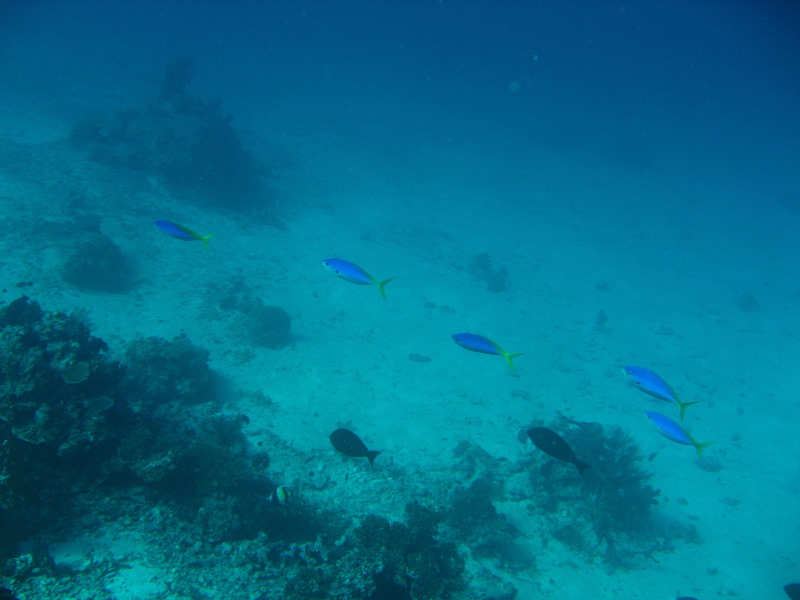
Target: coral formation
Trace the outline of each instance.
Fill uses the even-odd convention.
[[[181,337],[171,342],[150,337],[133,343],[125,358],[128,368],[105,357],[106,343],[91,335],[88,325],[76,316],[49,312],[24,296],[0,310],[0,524],[0,559],[11,556],[20,537],[61,527],[81,495],[102,497],[111,489],[139,489],[193,519],[198,517],[208,540],[222,541],[256,537],[261,530],[275,539],[313,539],[321,528],[313,515],[304,514],[301,506],[287,511],[267,501],[274,485],[264,473],[270,462],[266,453],[250,450],[241,430],[249,420],[243,415],[218,413],[213,398],[212,376],[207,364],[207,353]],[[0,573],[19,573],[17,566],[0,562]]]
[[[290,342],[291,320],[286,311],[279,307],[264,305],[259,301],[254,303],[245,315],[253,344],[275,349],[284,347]]]
[[[183,406],[208,402],[215,396],[214,377],[208,366],[209,352],[193,344],[184,333],[170,341],[157,337],[141,338],[133,341],[129,344],[125,354],[127,369],[124,385],[132,407],[136,412],[146,412],[150,414],[179,410]]]
[[[491,500],[494,492],[497,488],[497,483],[488,471],[465,488],[459,488],[454,492],[451,507],[447,513],[446,523],[455,534],[455,538],[467,542],[474,558],[487,557],[496,558],[507,567],[514,568],[518,566],[529,568],[534,561],[514,543],[519,534],[516,527],[497,511]]]
[[[475,443],[460,442],[441,485],[428,485],[426,490],[438,503],[435,510],[417,502],[407,503],[402,523],[381,514],[365,514],[354,522],[339,502],[334,509],[321,506],[321,487],[308,484],[285,505],[270,500],[277,484],[268,474],[274,453],[277,462],[285,462],[290,444],[274,435],[252,444],[243,431],[250,418],[223,408],[208,363],[209,353],[182,335],[172,340],[151,337],[130,342],[119,363],[108,359],[105,345],[79,316],[48,312],[24,296],[0,310],[0,579],[24,597],[36,597],[35,586],[60,586],[64,597],[74,597],[80,578],[57,571],[48,544],[85,514],[80,527],[87,531],[102,513],[111,523],[133,512],[160,532],[171,553],[180,548],[176,571],[225,578],[233,571],[241,575],[236,597],[299,599],[328,598],[426,600],[456,598],[514,598],[515,587],[471,561],[469,589],[466,584],[467,561],[486,559],[526,578],[536,572],[536,562],[498,502],[513,488],[546,527],[541,545],[559,542],[573,552],[602,558],[608,567],[635,567],[655,552],[669,550],[676,535],[690,538],[691,532],[669,523],[669,538],[650,515],[658,493],[650,485],[637,446],[619,429],[561,418],[551,425],[580,456],[591,457],[592,468],[582,478],[575,469],[536,452],[522,462],[496,458]],[[193,575],[174,580],[168,593],[177,597],[200,597],[206,593]],[[101,582],[114,566],[90,562],[86,576]],[[307,467],[309,453],[292,449],[304,473],[326,467]],[[303,483],[284,470],[279,485]],[[246,293],[225,301],[238,312]],[[17,545],[22,538],[34,540],[22,553]]]
[[[265,305],[261,299],[254,298],[242,280],[236,280],[222,290],[222,297],[219,304],[222,309],[238,311],[237,327],[242,334],[243,339],[248,343],[254,346],[261,346],[273,349],[279,349],[288,345],[291,339],[291,318],[285,310],[279,307]]]
[[[105,361],[102,354],[108,349],[103,341],[91,335],[88,327],[83,321],[62,313],[49,313],[42,310],[37,303],[24,296],[7,305],[0,314],[0,419],[8,424],[14,437],[33,444],[44,444],[54,448],[61,456],[83,450],[87,446],[96,444],[106,437],[107,412],[114,405],[118,392],[114,385],[123,370],[119,364]],[[86,364],[86,376],[76,380],[65,379],[64,373],[74,373],[79,364]]]
[[[133,285],[132,272],[128,261],[118,246],[99,231],[93,232],[83,232],[73,237],[64,248],[66,254],[61,269],[64,280],[79,289],[93,291],[103,291],[117,293],[126,291]]]
[[[416,503],[406,505],[407,524],[390,522],[385,518],[375,515],[366,516],[350,537],[346,546],[337,554],[329,554],[327,560],[311,568],[305,566],[297,571],[284,588],[282,597],[286,600],[298,600],[302,598],[329,598],[334,597],[373,600],[388,598],[407,598],[411,600],[446,600],[464,587],[463,577],[465,566],[463,558],[458,554],[455,544],[438,541],[436,534],[443,515]]]
[[[519,464],[494,457],[478,445],[464,441],[454,451],[455,462],[442,489],[429,490],[440,506],[434,510],[415,502],[406,505],[405,522],[394,522],[384,515],[366,514],[353,525],[347,515],[323,508],[298,494],[287,506],[269,501],[276,486],[267,475],[271,456],[248,441],[243,432],[249,417],[225,410],[217,397],[207,352],[182,335],[170,341],[155,337],[133,340],[119,363],[107,359],[105,345],[79,316],[47,312],[24,296],[0,310],[0,576],[9,577],[21,595],[32,597],[27,581],[64,576],[55,571],[45,542],[20,555],[16,542],[31,536],[45,541],[82,512],[120,511],[131,495],[141,498],[141,512],[170,513],[172,529],[190,528],[192,539],[203,539],[198,548],[182,550],[185,569],[195,569],[229,547],[231,564],[256,575],[243,597],[390,599],[430,600],[460,597],[515,597],[514,585],[483,575],[482,583],[465,592],[466,560],[486,558],[529,577],[537,562],[519,541],[519,531],[495,505],[495,498],[503,498],[514,473],[533,482],[530,508],[541,515],[547,534],[542,543],[555,539],[573,552],[602,558],[608,567],[635,567],[655,552],[668,550],[676,536],[690,537],[692,533],[670,524],[669,538],[650,515],[658,494],[650,485],[637,446],[620,429],[561,417],[551,425],[580,456],[591,457],[592,468],[582,478],[575,469],[536,452],[527,460],[528,476]],[[199,587],[177,581],[170,592],[188,597],[199,594]],[[243,293],[226,302],[238,312]],[[106,500],[115,493],[128,498],[116,505]]]
[[[6,588],[2,587],[4,588],[0,588],[0,600],[17,600],[16,596],[13,593],[10,589]]]
[[[119,111],[109,115],[94,115],[81,120],[72,127],[71,140],[88,151],[92,160],[142,171],[159,178],[176,193],[189,199],[238,210],[247,210],[265,206],[267,196],[261,173],[252,156],[243,146],[237,134],[231,126],[231,117],[223,114],[218,101],[204,101],[185,92],[194,74],[194,60],[181,58],[169,65],[163,78],[158,100],[142,108]]]
[[[648,558],[656,551],[671,550],[671,541],[677,534],[692,540],[693,532],[673,526],[669,539],[652,517],[651,510],[656,503],[659,492],[648,483],[652,475],[641,468],[642,455],[635,443],[620,427],[605,427],[600,423],[580,422],[561,416],[548,426],[564,438],[577,455],[588,457],[591,468],[582,476],[574,469],[554,459],[544,458],[539,467],[531,470],[530,479],[536,493],[534,497],[539,509],[550,515],[551,534],[573,550],[601,556],[609,567],[631,568],[638,565],[642,557]]]

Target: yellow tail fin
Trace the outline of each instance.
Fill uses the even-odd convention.
[[[214,233],[206,235],[200,236],[199,237],[199,238],[202,242],[205,250],[209,249],[208,241],[207,240],[215,235]]]
[[[393,280],[396,277],[391,277],[391,278],[381,281],[379,281],[375,280],[375,283],[381,295],[384,299],[386,299],[385,290],[384,291],[384,286]]]
[[[695,446],[697,453],[698,457],[702,457],[703,450],[710,445],[714,444],[716,442],[712,441],[707,441],[709,442],[703,442],[701,443],[695,442]]]
[[[502,354],[506,361],[511,371],[514,372],[515,370],[512,361],[512,359],[519,356],[523,356],[523,354],[521,353],[507,353],[503,352]]]

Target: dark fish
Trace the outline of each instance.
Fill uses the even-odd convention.
[[[543,427],[535,427],[528,430],[527,434],[536,447],[552,457],[575,465],[581,475],[590,467],[590,465],[578,459],[570,447],[563,438],[553,431]]]
[[[800,600],[800,583],[792,583],[784,585],[784,590],[788,597],[792,600]]]
[[[696,598],[692,597],[681,596],[677,598],[675,599],[677,600],[697,600]]]
[[[373,465],[374,460],[381,451],[369,450],[360,438],[353,432],[343,428],[339,428],[330,434],[329,438],[334,448],[341,453],[347,456],[357,458],[364,457],[368,459],[370,465]]]

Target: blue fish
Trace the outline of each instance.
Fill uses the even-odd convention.
[[[698,442],[686,431],[679,425],[667,417],[658,413],[650,412],[646,412],[647,415],[662,435],[668,439],[680,444],[695,446],[698,457],[701,457],[704,448],[715,442]]]
[[[208,248],[208,244],[207,240],[215,234],[200,235],[185,227],[167,220],[156,220],[153,224],[166,234],[174,238],[184,241],[201,241],[207,251]]]
[[[679,405],[681,420],[684,420],[685,412],[686,407],[698,403],[697,401],[693,402],[682,402],[677,395],[672,389],[663,379],[653,372],[643,367],[631,366],[623,366],[623,372],[633,384],[644,392],[656,398]]]
[[[504,357],[510,369],[514,371],[512,359],[518,356],[523,356],[519,353],[507,353],[497,344],[491,340],[483,336],[470,333],[460,333],[452,336],[452,338],[459,346],[475,352],[494,355],[499,355]]]
[[[352,283],[360,285],[376,285],[382,297],[386,299],[384,286],[395,278],[395,277],[380,281],[373,277],[363,269],[355,264],[345,260],[337,258],[331,258],[323,260],[323,265],[338,277]]]

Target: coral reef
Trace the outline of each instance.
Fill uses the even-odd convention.
[[[160,178],[173,192],[190,200],[237,210],[267,208],[267,195],[261,173],[252,156],[244,147],[231,125],[231,117],[223,114],[218,101],[205,101],[185,93],[194,72],[194,60],[182,57],[171,64],[164,75],[158,100],[142,108],[119,111],[109,115],[95,115],[86,117],[73,125],[70,138],[74,143],[88,151],[91,159],[100,162],[135,169]]]
[[[669,537],[652,516],[651,509],[657,502],[658,492],[648,483],[652,475],[641,468],[642,456],[636,443],[620,427],[605,427],[600,423],[580,422],[561,416],[547,426],[560,434],[578,456],[592,457],[588,461],[592,467],[582,476],[573,468],[557,460],[536,455],[540,466],[531,470],[530,479],[536,492],[534,496],[537,508],[550,516],[551,535],[573,550],[593,556],[600,555],[610,568],[633,568],[641,565],[641,559],[650,559],[655,552],[671,550],[672,541],[680,536],[692,541],[694,533],[671,524]]]
[[[156,337],[141,338],[131,342],[125,353],[125,360],[128,367],[123,384],[134,411],[150,414],[179,411],[184,406],[208,402],[215,397],[215,383],[213,374],[208,366],[209,351],[196,347],[184,333],[170,341]]]
[[[321,530],[318,521],[298,506],[286,511],[268,501],[275,486],[266,475],[270,456],[249,447],[241,430],[249,420],[242,414],[220,414],[213,400],[213,377],[207,365],[207,354],[182,336],[171,342],[150,337],[133,343],[125,358],[128,367],[105,358],[106,343],[92,335],[85,321],[76,316],[44,311],[37,303],[23,296],[0,310],[0,512],[0,575],[22,578],[18,560],[10,559],[20,538],[34,534],[43,536],[69,523],[83,497],[104,497],[111,490],[138,490],[202,525],[206,539],[216,542],[256,537],[262,530],[277,540],[313,539]],[[34,564],[47,566],[46,558]]]
[[[0,600],[17,600],[17,598],[10,589],[6,588],[0,588]]]
[[[323,563],[301,567],[288,582],[283,591],[283,600],[298,600],[302,598],[346,598],[372,600],[391,598],[418,600],[446,600],[465,587],[463,579],[465,564],[453,543],[444,543],[437,540],[436,534],[443,515],[415,503],[406,505],[407,524],[390,522],[385,518],[375,515],[367,515],[349,538],[347,545],[337,554],[331,553]]]
[[[87,466],[103,460],[113,450],[119,417],[124,408],[124,400],[115,386],[123,371],[121,364],[105,359],[106,343],[91,335],[88,325],[77,316],[43,311],[37,303],[24,296],[0,309],[0,485],[0,528],[0,559],[12,556],[17,540],[51,524],[54,514],[71,515],[71,503],[67,492],[77,481],[86,480]],[[20,561],[13,561],[9,568],[14,574],[20,571]],[[80,378],[75,374],[80,364]]]
[[[87,325],[81,320],[66,314],[45,312],[34,302],[24,296],[7,305],[0,314],[0,419],[8,424],[14,437],[32,444],[44,444],[56,449],[59,456],[83,451],[86,446],[99,444],[107,437],[107,414],[117,401],[118,393],[114,385],[123,370],[118,363],[104,361],[103,354],[108,348],[103,341],[92,336]]]
[[[517,528],[508,521],[506,517],[498,512],[492,502],[492,496],[499,486],[489,471],[482,475],[465,488],[459,488],[454,492],[451,506],[446,516],[446,523],[454,534],[454,538],[468,543],[473,556],[477,558],[496,558],[506,567],[513,569],[521,567],[530,568],[534,559],[516,545],[515,541],[519,534]]]

